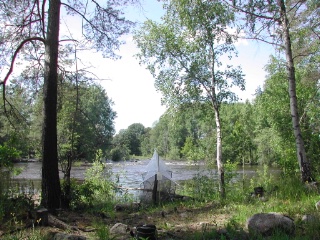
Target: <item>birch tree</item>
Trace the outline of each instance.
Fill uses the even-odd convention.
[[[188,102],[210,102],[215,116],[211,127],[216,129],[216,160],[219,177],[219,189],[221,197],[225,197],[224,170],[222,152],[222,139],[220,113],[220,106],[223,101],[235,101],[238,97],[230,90],[234,86],[239,86],[243,91],[245,83],[241,69],[224,63],[231,58],[235,52],[234,41],[236,40],[232,35],[228,33],[228,25],[232,23],[233,17],[232,11],[217,1],[188,1],[172,0],[165,7],[166,13],[161,24],[149,20],[144,23],[140,30],[135,33],[135,40],[140,50],[138,57],[142,63],[146,65],[155,78],[155,85],[157,89],[161,91],[164,97],[164,101],[167,105],[175,107]]]
[[[305,12],[309,7],[317,9],[316,5],[314,1],[307,1],[293,0],[289,1],[281,0],[274,0],[262,1],[258,0],[250,1],[233,1],[233,6],[238,12],[244,16],[243,18],[245,25],[240,27],[247,32],[249,38],[271,44],[275,46],[285,56],[287,73],[288,86],[288,92],[290,100],[290,109],[292,121],[293,132],[295,139],[297,157],[301,174],[301,180],[304,182],[309,182],[313,180],[309,158],[307,158],[305,146],[300,126],[299,119],[298,98],[296,93],[295,60],[299,53],[295,56],[292,49],[292,32],[291,30],[294,25],[293,23],[299,21],[304,25],[313,28],[311,31],[317,36],[317,32],[316,29],[319,28],[319,21],[311,17],[298,18],[302,16],[301,12]],[[296,32],[301,30],[295,28]]]

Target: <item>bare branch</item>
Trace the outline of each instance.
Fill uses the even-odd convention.
[[[78,40],[74,39],[63,39],[58,42],[65,42],[69,41],[76,42],[80,42]]]
[[[28,38],[22,41],[19,45],[15,51],[11,60],[11,63],[10,68],[3,81],[1,83],[0,81],[0,85],[5,85],[8,79],[13,71],[13,67],[17,56],[19,52],[26,43],[33,41],[40,41],[44,43],[45,43],[45,39],[40,37],[31,37],[33,38]]]
[[[242,9],[234,5],[229,3],[228,1],[224,0],[222,1],[227,4],[229,6],[238,11],[243,13],[248,14],[257,18],[261,19],[277,21],[279,22],[282,19],[279,17],[277,18],[272,16],[260,15],[253,12],[248,11],[244,9]]]
[[[43,38],[37,37],[32,37],[34,38],[29,38],[22,41],[19,45],[15,51],[11,60],[11,63],[10,68],[3,81],[1,83],[0,81],[0,85],[3,85],[3,101],[5,113],[7,113],[6,106],[6,102],[5,91],[5,87],[6,83],[10,76],[13,71],[13,67],[17,56],[19,52],[26,43],[31,42],[35,40],[42,41],[44,44],[45,40]]]
[[[89,19],[87,19],[85,15],[81,13],[77,10],[69,5],[65,3],[60,2],[62,3],[61,4],[69,8],[73,11],[80,15],[84,21],[85,20],[89,25],[90,23],[90,26],[101,34],[107,37],[107,39],[110,39],[110,37],[99,29],[100,28],[96,28],[98,27],[92,23]]]
[[[319,51],[316,50],[314,51],[303,54],[299,54],[293,57],[294,61],[296,58],[302,57],[306,57],[317,53]]]
[[[44,40],[45,38],[45,29],[44,31],[45,27],[45,16],[44,18],[45,12],[45,8],[46,0],[43,0],[42,7],[42,32]]]
[[[315,34],[317,38],[319,38],[320,41],[320,34],[318,33],[312,28],[311,31]]]
[[[274,45],[278,47],[284,47],[280,44],[279,44],[265,40],[266,39],[255,37],[240,37],[240,39],[253,40],[255,40],[263,42],[269,44]]]
[[[317,87],[315,90],[315,91],[313,95],[310,99],[310,101],[304,109],[302,116],[300,118],[299,123],[301,124],[307,113],[307,111],[309,107],[309,106],[312,102],[316,102],[317,101],[316,97],[320,88],[320,87]]]

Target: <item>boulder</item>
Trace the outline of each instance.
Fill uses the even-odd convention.
[[[259,214],[255,214],[247,220],[247,227],[250,233],[256,234],[260,234],[264,236],[268,236],[272,235],[275,231],[281,231],[289,235],[293,234],[295,230],[295,226],[294,221],[290,218],[279,213],[257,213]]]
[[[120,203],[115,205],[115,210],[118,211],[139,211],[139,210],[141,206],[141,204],[136,202],[131,202],[133,203]]]
[[[110,234],[116,239],[129,239],[130,235],[130,230],[128,226],[128,225],[121,223],[117,223],[111,227],[110,230]]]

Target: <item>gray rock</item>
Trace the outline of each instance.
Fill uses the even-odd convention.
[[[320,208],[320,201],[318,201],[315,205],[316,209],[319,210]]]
[[[115,210],[118,211],[139,211],[139,210],[141,206],[141,204],[137,202],[134,202],[130,203],[120,203],[115,205]]]
[[[314,182],[306,182],[305,186],[307,189],[308,190],[314,192],[318,192],[319,190],[318,182],[312,181]]]
[[[71,235],[63,233],[56,233],[54,236],[53,240],[86,240],[86,237],[81,236],[77,235]]]
[[[127,225],[120,223],[116,223],[115,225],[111,227],[110,232],[110,234],[115,235],[127,235],[130,229],[129,229]]]
[[[317,216],[309,214],[304,214],[306,215],[303,215],[301,219],[302,223],[311,224],[313,224],[319,222],[319,218]]]
[[[256,234],[260,234],[264,236],[268,236],[272,235],[274,231],[282,231],[289,235],[293,234],[295,230],[295,226],[294,221],[290,218],[281,214],[277,213],[259,213],[254,215],[247,220],[247,227],[250,233]]]

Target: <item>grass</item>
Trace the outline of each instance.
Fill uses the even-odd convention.
[[[197,192],[205,191],[198,195],[206,198],[192,206],[200,206],[211,200],[216,202],[214,211],[210,214],[218,214],[227,216],[227,220],[224,224],[224,230],[228,234],[220,234],[217,228],[212,231],[205,232],[201,231],[196,232],[190,239],[232,239],[237,236],[242,235],[246,227],[246,222],[249,217],[256,213],[278,212],[288,216],[295,221],[296,227],[295,236],[291,236],[290,239],[318,239],[320,238],[320,215],[316,210],[315,205],[320,199],[318,189],[309,189],[306,185],[301,183],[298,177],[282,177],[275,179],[268,173],[267,167],[259,174],[257,179],[252,179],[244,185],[239,182],[233,184],[231,180],[227,188],[227,197],[222,201],[213,194],[207,192],[207,183],[198,184]],[[257,186],[263,186],[267,191],[264,198],[250,197],[250,190]],[[273,236],[267,239],[289,239],[283,232],[275,232]],[[309,215],[313,216],[313,221],[308,223],[302,221],[302,216]],[[209,199],[210,196],[216,197],[213,199]],[[194,186],[194,181],[189,184]],[[259,239],[263,236],[255,236]]]
[[[143,205],[139,212],[124,212],[120,213],[113,210],[114,202],[103,202],[100,195],[99,202],[93,199],[92,203],[100,203],[96,205],[89,205],[78,211],[69,212],[68,220],[77,219],[79,225],[88,225],[95,229],[88,239],[113,239],[109,229],[115,222],[121,222],[131,227],[136,226],[141,223],[156,224],[159,234],[159,239],[177,239],[177,238],[198,240],[215,239],[254,239],[248,234],[246,227],[246,220],[256,213],[278,212],[287,215],[294,220],[296,227],[295,235],[288,237],[280,231],[275,232],[269,239],[283,240],[288,239],[300,240],[309,239],[320,239],[320,212],[316,212],[315,203],[320,200],[319,193],[315,188],[311,189],[302,184],[299,178],[292,176],[288,178],[283,176],[276,179],[271,176],[266,168],[254,179],[248,179],[244,182],[234,182],[230,178],[226,187],[227,191],[226,199],[220,199],[216,189],[215,182],[209,178],[196,178],[185,183],[179,192],[193,197],[187,201],[178,201],[167,203],[163,203],[158,206]],[[46,239],[44,229],[36,227],[23,230],[19,230],[9,235],[0,236],[1,239],[24,239]],[[15,213],[7,222],[2,222],[3,226],[11,226],[7,229],[17,229],[23,219],[17,219],[24,214]],[[262,186],[266,191],[264,198],[252,197],[250,193],[257,186]],[[309,222],[301,221],[304,215],[312,216],[313,220]],[[261,236],[255,236],[255,239],[265,239]]]

